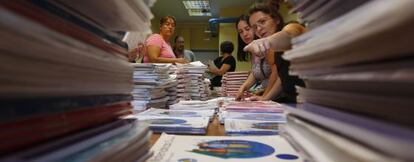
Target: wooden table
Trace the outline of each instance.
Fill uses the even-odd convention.
[[[225,136],[225,132],[224,125],[221,125],[216,115],[210,123],[207,129],[207,134],[204,136]],[[155,133],[151,136],[150,143],[151,141],[151,146],[155,144],[156,140],[157,141],[161,134],[157,133]]]

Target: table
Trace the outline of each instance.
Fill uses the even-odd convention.
[[[210,123],[207,129],[207,134],[204,136],[225,136],[225,132],[224,125],[221,125],[218,119],[219,118],[215,116],[211,122]],[[151,146],[155,144],[155,143],[159,138],[161,134],[157,133],[155,133],[151,136],[150,143],[151,141]]]

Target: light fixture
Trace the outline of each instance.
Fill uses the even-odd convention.
[[[210,2],[207,0],[186,0],[184,1],[183,2],[183,3],[186,9],[210,9]]]
[[[188,11],[189,16],[212,16],[211,12],[210,11],[210,1],[208,0],[184,0],[183,3],[185,7]]]
[[[212,16],[210,10],[204,9],[189,9],[188,12],[190,16]]]

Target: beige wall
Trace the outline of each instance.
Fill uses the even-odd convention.
[[[235,45],[235,49],[232,54],[236,59],[237,57],[238,41],[237,39],[238,33],[236,29],[235,23],[221,23],[219,27],[219,43],[223,42],[224,41],[231,41]],[[236,18],[240,16],[241,14],[245,14],[246,13],[249,6],[244,7],[224,8],[220,10],[220,17],[223,18]],[[236,71],[250,71],[251,67],[250,62],[241,62],[237,61],[236,64]],[[216,46],[219,47],[219,46],[220,45]]]

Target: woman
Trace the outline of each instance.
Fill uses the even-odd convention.
[[[211,79],[211,83],[212,87],[217,87],[221,86],[221,80],[223,75],[228,72],[234,72],[236,68],[236,62],[235,58],[230,54],[234,51],[234,46],[232,42],[228,41],[223,41],[220,45],[221,56],[215,59],[213,63],[214,63],[215,67],[209,64],[208,68],[209,72],[214,74],[216,75],[215,77]]]
[[[244,48],[245,50],[254,54],[258,57],[265,57],[268,61],[272,69],[272,71],[269,82],[269,86],[265,89],[266,96],[256,98],[259,100],[267,100],[272,99],[278,102],[296,102],[296,94],[294,86],[299,85],[304,86],[303,81],[296,77],[290,76],[288,73],[289,62],[285,61],[280,56],[284,53],[274,51],[282,51],[291,48],[290,39],[305,32],[305,28],[299,24],[294,23],[283,26],[283,21],[277,12],[272,12],[272,9],[265,5],[258,5],[249,10],[250,16],[249,23],[254,30],[256,35],[261,39],[254,41]]]
[[[267,87],[268,80],[271,73],[271,69],[268,64],[266,59],[261,59],[255,55],[251,56],[247,53],[242,50],[248,44],[252,42],[254,38],[254,31],[250,27],[248,23],[249,17],[245,15],[241,15],[236,23],[236,25],[239,35],[238,34],[239,41],[238,54],[238,61],[246,61],[251,57],[252,71],[249,75],[247,79],[240,88],[236,96],[236,100],[241,100],[243,97],[244,91],[250,89],[254,84],[260,83],[259,88],[255,92],[255,94],[262,94],[261,88]]]
[[[174,33],[175,29],[175,18],[172,16],[164,16],[160,21],[160,33],[158,34],[153,34],[147,38],[145,44],[147,48],[147,52],[145,56],[144,57],[144,62],[147,63],[187,63],[187,61],[183,58],[176,58],[174,53],[171,47],[168,42],[171,37]]]

